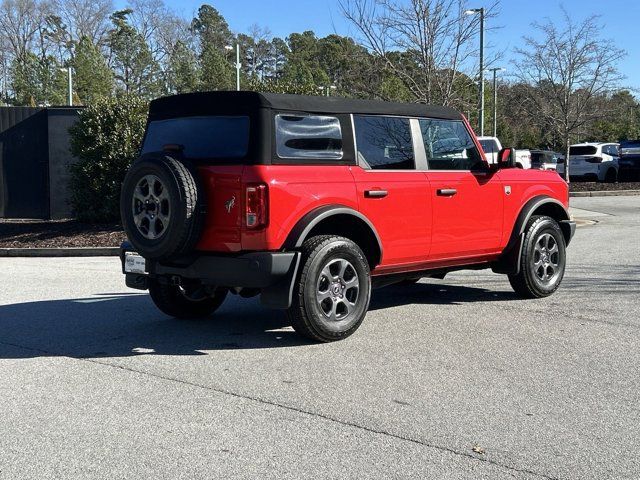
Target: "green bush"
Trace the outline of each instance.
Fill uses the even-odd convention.
[[[82,221],[91,222],[111,222],[119,220],[119,200],[121,185],[128,168],[137,155],[143,137],[148,109],[148,104],[143,100],[133,95],[120,95],[104,99],[81,111],[79,120],[70,130],[71,153],[77,158],[77,163],[71,168],[71,202],[77,218]]]

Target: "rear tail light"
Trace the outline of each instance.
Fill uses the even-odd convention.
[[[254,229],[266,227],[268,222],[268,189],[266,184],[255,184],[246,186],[245,211],[245,224],[247,228]]]
[[[602,163],[602,158],[600,157],[590,157],[585,159],[585,161],[589,163]]]

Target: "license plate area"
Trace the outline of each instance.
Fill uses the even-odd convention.
[[[126,252],[125,254],[124,269],[125,273],[146,274],[146,260],[141,256],[135,253],[131,252]]]

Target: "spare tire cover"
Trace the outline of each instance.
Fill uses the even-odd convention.
[[[195,169],[169,155],[160,154],[143,156],[130,167],[122,186],[120,207],[123,226],[130,242],[142,257],[153,259],[168,259],[185,254],[193,249],[200,236],[204,219],[203,206],[205,202],[203,189],[199,188]]]

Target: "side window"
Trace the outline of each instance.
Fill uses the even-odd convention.
[[[342,133],[339,119],[331,116],[309,115],[287,115],[279,114],[275,116],[277,156],[283,159],[339,160],[343,159]]]
[[[406,118],[375,116],[354,116],[354,122],[358,159],[364,162],[374,169],[411,170],[415,169],[415,161],[410,124],[410,120]]]
[[[429,119],[420,119],[419,122],[425,148],[429,169],[434,170],[469,170],[478,166],[483,161],[469,133],[461,121]]]

